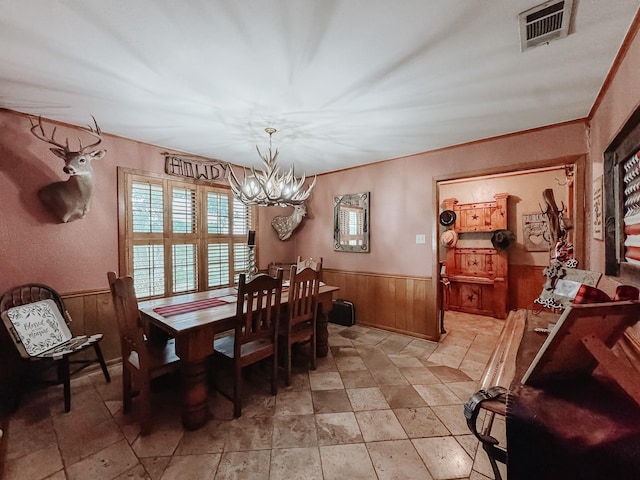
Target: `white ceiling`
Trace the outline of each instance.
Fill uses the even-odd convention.
[[[0,107],[85,126],[94,114],[104,132],[243,165],[259,165],[255,144],[265,150],[269,142],[264,127],[278,128],[272,142],[281,150],[279,160],[283,167],[295,162],[297,172],[322,173],[584,117],[588,115],[639,6],[640,0],[574,0],[574,27],[567,38],[520,53],[517,15],[543,1],[539,0],[89,0],[0,0]]]

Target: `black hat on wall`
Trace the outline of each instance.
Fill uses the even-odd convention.
[[[450,210],[445,210],[440,214],[439,218],[440,224],[443,226],[450,226],[454,224],[456,220],[456,215],[454,211]]]
[[[491,242],[494,248],[498,250],[507,250],[515,241],[515,236],[513,232],[507,229],[501,229],[493,232],[493,234],[491,238]]]

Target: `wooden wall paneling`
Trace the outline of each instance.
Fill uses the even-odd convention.
[[[397,329],[404,331],[409,331],[409,326],[410,318],[413,312],[413,295],[409,293],[411,291],[410,284],[414,281],[411,279],[406,280],[397,278],[395,279],[395,324]]]
[[[376,315],[377,313],[376,323],[387,327],[397,329],[396,308],[397,303],[396,299],[395,278],[380,276],[372,277],[376,284],[376,296],[377,302]]]
[[[73,320],[71,327],[72,332],[76,335],[102,333],[104,337],[100,344],[104,356],[107,363],[119,360],[121,356],[118,327],[114,319],[113,307],[111,301],[110,292],[94,292],[76,293],[63,296],[65,304]],[[88,359],[94,356],[91,349],[85,352]]]
[[[534,299],[539,296],[546,279],[543,274],[544,266],[526,265],[515,265],[511,264],[509,267],[509,278],[508,283],[509,307],[512,309],[528,309],[532,307]]]
[[[346,272],[324,269],[324,282],[340,287],[340,291],[334,296],[353,302],[355,309],[356,323],[437,341],[437,318],[430,318],[429,311],[436,312],[435,299],[432,290],[432,280],[428,278],[417,278],[354,272]]]

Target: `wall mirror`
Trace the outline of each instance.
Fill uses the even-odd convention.
[[[334,197],[334,250],[339,251],[364,253],[369,252],[369,206],[370,192],[350,194]]]

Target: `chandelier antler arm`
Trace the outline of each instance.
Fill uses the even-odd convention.
[[[235,197],[247,205],[278,206],[296,206],[303,205],[316,183],[316,175],[308,187],[304,188],[307,179],[304,173],[300,179],[296,178],[293,165],[288,171],[281,173],[277,166],[277,161],[279,154],[278,148],[273,152],[271,139],[276,130],[272,128],[264,129],[269,135],[269,148],[268,155],[262,153],[257,145],[256,148],[257,152],[264,166],[264,170],[257,170],[252,166],[250,172],[245,167],[243,182],[239,181],[233,170],[230,166],[229,182]]]

